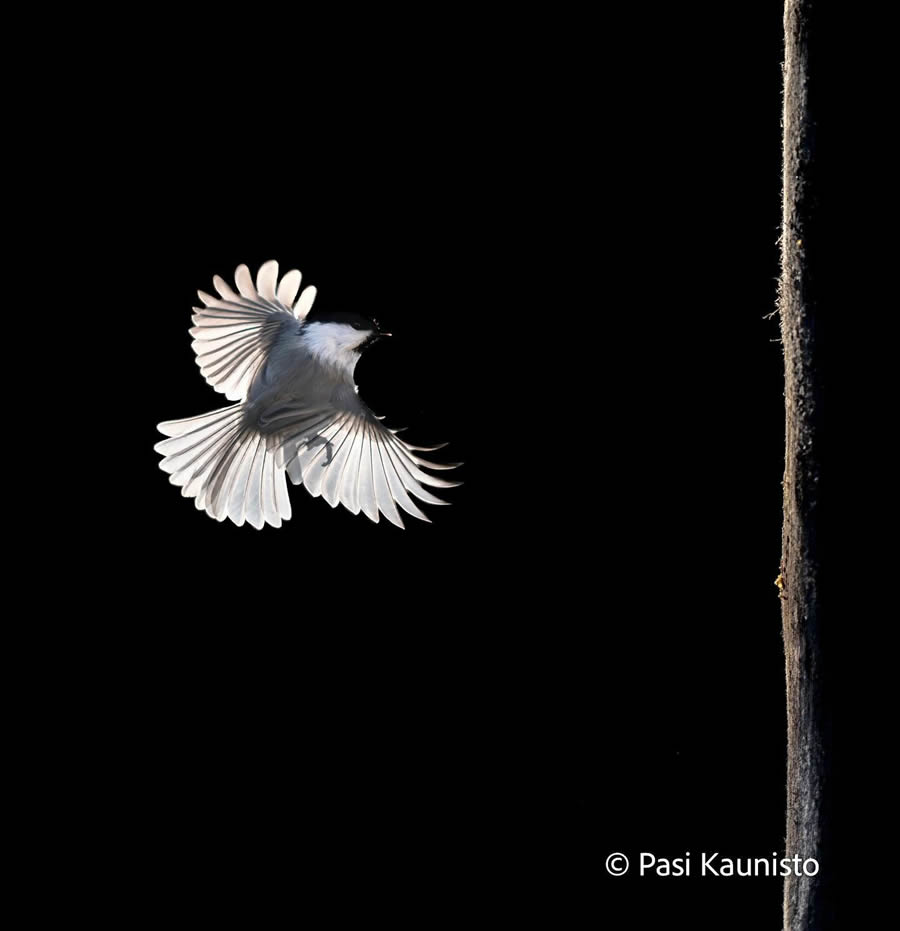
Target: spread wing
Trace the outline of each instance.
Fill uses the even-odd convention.
[[[398,507],[421,520],[430,521],[411,498],[434,504],[448,504],[422,486],[453,487],[461,483],[446,481],[423,472],[423,468],[442,470],[455,468],[458,464],[436,464],[418,457],[415,453],[437,450],[447,444],[431,447],[414,446],[397,437],[398,430],[388,430],[348,385],[348,390],[335,396],[330,407],[307,407],[299,401],[286,406],[282,403],[261,417],[261,427],[271,436],[270,445],[277,447],[276,464],[285,469],[294,484],[303,484],[313,497],[321,496],[334,508],[340,503],[354,514],[361,512],[377,523],[381,514],[400,527],[404,526]]]
[[[245,399],[252,383],[269,350],[286,327],[297,327],[311,309],[317,291],[314,287],[306,287],[297,299],[302,274],[296,270],[288,271],[278,284],[278,263],[273,260],[262,265],[258,271],[255,286],[247,266],[242,264],[235,271],[236,293],[219,275],[213,278],[218,297],[197,291],[204,307],[194,309],[193,326],[189,331],[194,338],[192,344],[201,373],[212,387],[234,401]]]

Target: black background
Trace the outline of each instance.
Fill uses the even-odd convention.
[[[126,105],[109,107],[122,141],[106,162],[120,217],[113,234],[129,281],[129,356],[136,376],[119,400],[130,461],[105,570],[133,605],[104,639],[130,699],[108,711],[121,752],[115,783],[125,786],[121,835],[146,850],[147,908],[201,915],[220,908],[260,922],[275,908],[301,918],[323,905],[337,917],[352,911],[419,927],[538,915],[552,927],[652,927],[653,914],[693,927],[778,927],[781,880],[608,878],[603,865],[609,852],[640,853],[769,857],[783,848],[784,752],[783,660],[778,597],[783,421],[781,355],[774,309],[780,200],[781,4],[687,11],[662,5],[593,24],[537,19],[354,17],[339,30],[301,21],[242,21],[189,38],[165,27],[129,74]],[[434,524],[374,525],[291,487],[294,518],[279,530],[220,525],[194,509],[157,467],[155,424],[224,405],[197,372],[187,332],[196,289],[274,257],[318,287],[317,306],[373,314],[396,336],[373,349],[356,370],[363,398],[414,443],[450,442],[437,456],[464,462],[446,508],[425,507]]]

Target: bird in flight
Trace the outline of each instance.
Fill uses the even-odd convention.
[[[198,416],[160,423],[157,429],[167,437],[153,448],[164,457],[159,466],[196,506],[220,522],[227,518],[237,525],[278,526],[292,515],[285,476],[315,496],[378,522],[380,513],[397,526],[404,527],[400,509],[421,520],[430,521],[411,498],[433,504],[448,504],[423,487],[451,487],[458,485],[421,471],[452,469],[459,464],[435,464],[416,455],[442,448],[414,446],[401,439],[360,399],[353,375],[362,352],[387,334],[373,321],[351,312],[318,312],[309,316],[317,292],[313,286],[300,291],[301,272],[291,269],[278,282],[278,263],[270,260],[260,267],[255,284],[246,264],[235,270],[236,292],[219,275],[212,278],[218,296],[197,291],[203,306],[193,310],[192,346],[205,381],[235,404]]]

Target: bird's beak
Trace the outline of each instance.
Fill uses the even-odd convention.
[[[391,333],[382,331],[376,329],[365,341],[362,348],[371,347],[384,337],[387,337],[393,335]]]

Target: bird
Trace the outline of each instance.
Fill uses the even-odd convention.
[[[405,527],[400,511],[431,523],[412,498],[431,504],[450,504],[424,487],[450,488],[461,484],[423,472],[454,469],[462,463],[434,463],[417,454],[443,448],[446,443],[428,447],[413,445],[398,437],[399,429],[388,429],[359,396],[353,373],[363,352],[388,335],[375,320],[349,310],[312,311],[317,289],[309,285],[300,292],[301,272],[291,268],[279,281],[277,260],[262,263],[254,282],[247,264],[237,266],[233,288],[217,275],[212,278],[216,294],[197,291],[202,307],[193,307],[192,348],[205,381],[234,404],[196,416],[158,423],[157,428],[166,438],[153,447],[163,458],[159,464],[185,497],[194,499],[195,507],[220,522],[228,519],[238,526],[279,527],[293,514],[285,478],[336,508],[338,504],[377,523],[381,515],[400,528]]]

